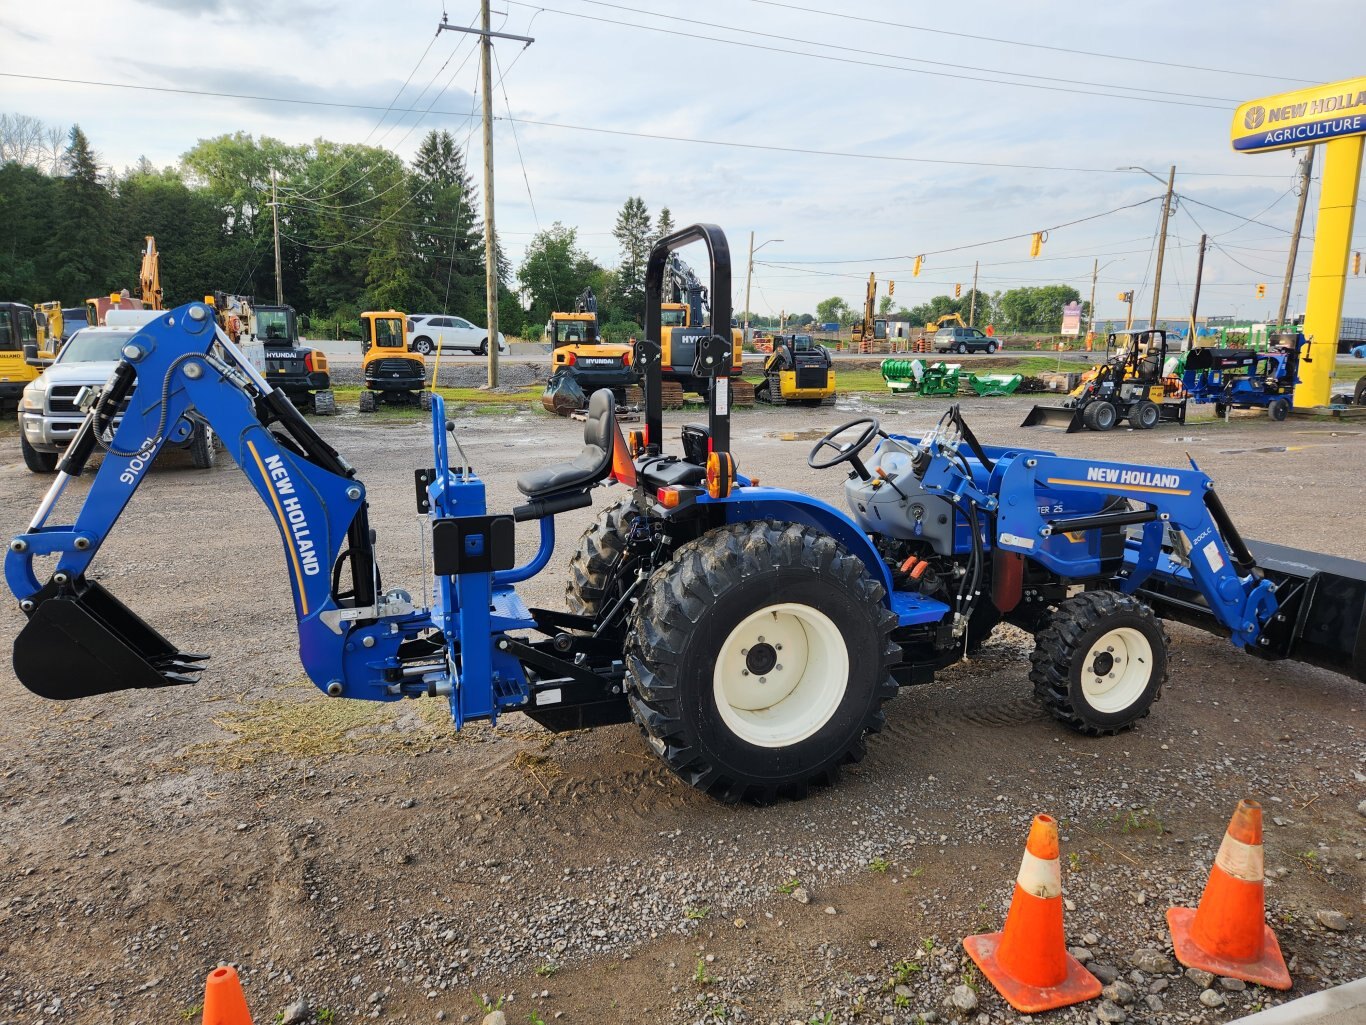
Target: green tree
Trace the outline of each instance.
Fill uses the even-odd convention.
[[[619,281],[617,304],[621,316],[638,324],[644,320],[644,291],[646,266],[652,242],[651,219],[643,199],[629,196],[618,216],[612,233],[621,247],[621,259],[618,271]]]
[[[439,299],[439,309],[483,322],[485,285],[482,225],[477,216],[478,197],[462,152],[450,132],[431,130],[424,139],[413,163],[414,191],[410,220],[419,225],[414,233],[417,259],[429,290]],[[503,303],[500,297],[500,328],[507,332],[502,315]]]
[[[877,310],[879,316],[888,317],[894,304],[894,298],[889,295],[884,295],[879,298]]]
[[[816,307],[816,319],[821,323],[838,322],[842,324],[850,314],[849,306],[843,298],[836,296],[819,302]]]
[[[657,219],[655,232],[653,237],[655,241],[668,235],[676,230],[669,208],[666,206],[661,208],[660,212]]]
[[[537,233],[529,244],[517,275],[520,286],[529,299],[526,321],[528,330],[533,330],[548,321],[551,312],[570,310],[583,289],[590,286],[602,269],[578,247],[576,230],[557,221],[548,229]]]
[[[1012,289],[1003,293],[996,304],[996,316],[1005,329],[1015,331],[1039,331],[1055,334],[1060,329],[1063,308],[1067,303],[1080,301],[1080,294],[1074,287],[1062,284],[1040,286],[1029,286]]]
[[[74,303],[91,296],[107,293],[119,284],[110,280],[112,251],[110,227],[112,202],[99,168],[98,158],[80,125],[73,125],[63,160],[63,172],[54,213],[51,244],[54,256],[54,268],[50,286],[64,302]]]

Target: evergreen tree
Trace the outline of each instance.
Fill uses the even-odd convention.
[[[133,283],[110,281],[111,244],[110,229],[111,198],[99,169],[98,157],[78,124],[71,129],[63,159],[63,172],[54,213],[51,244],[54,257],[55,271],[50,286],[64,303],[82,302],[87,297],[105,294],[117,287],[129,287]]]
[[[642,323],[644,318],[644,291],[646,267],[652,242],[651,219],[643,199],[629,196],[618,216],[612,233],[621,246],[621,260],[618,272],[619,277],[618,314],[636,323]]]
[[[413,164],[415,198],[408,210],[419,227],[415,231],[416,255],[426,287],[438,300],[440,310],[453,312],[481,324],[485,321],[484,242],[478,208],[478,195],[460,149],[450,131],[431,130],[423,140]],[[500,254],[499,263],[500,280],[506,280],[510,272]]]
[[[670,209],[666,206],[661,208],[656,224],[656,230],[654,236],[654,240],[656,241],[670,234],[676,229],[671,214]]]

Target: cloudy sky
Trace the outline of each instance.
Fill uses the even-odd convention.
[[[494,27],[537,40],[497,44],[496,197],[500,231],[515,262],[534,232],[557,220],[577,227],[584,247],[601,262],[617,262],[611,223],[627,195],[642,195],[652,213],[668,205],[677,223],[714,220],[726,230],[736,254],[736,307],[743,303],[745,246],[755,232],[754,310],[808,311],[830,294],[859,304],[870,269],[908,306],[970,280],[978,260],[983,291],[1063,280],[1089,294],[1093,260],[1099,259],[1098,313],[1122,315],[1116,291],[1135,288],[1143,314],[1151,303],[1156,228],[1163,185],[1129,165],[1142,165],[1163,179],[1175,163],[1180,201],[1172,221],[1160,303],[1164,317],[1188,314],[1200,234],[1210,235],[1201,314],[1274,315],[1295,210],[1297,154],[1236,155],[1227,142],[1232,109],[1244,100],[1361,74],[1359,5],[1337,0],[1252,4],[1224,0],[1114,4],[923,3],[873,0],[828,5],[814,0],[660,0],[647,6],[597,0],[495,1]],[[3,72],[256,97],[245,99],[0,77],[0,109],[85,128],[105,162],[121,168],[142,156],[172,165],[196,140],[238,130],[298,143],[318,138],[385,145],[408,159],[429,127],[447,128],[471,145],[477,172],[480,137],[471,120],[478,69],[471,36],[433,32],[443,13],[440,0],[269,2],[265,0],[66,0],[57,7],[11,2],[0,6]],[[446,0],[451,24],[474,24],[479,6],[470,0]],[[1303,245],[1290,308],[1302,308],[1312,240]],[[1366,316],[1365,274],[1348,282],[1347,313]],[[1040,259],[1029,259],[1026,233],[1051,228]],[[921,276],[911,277],[910,258],[927,253]],[[1314,231],[1315,183],[1305,233]]]

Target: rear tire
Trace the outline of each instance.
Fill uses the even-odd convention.
[[[1269,403],[1267,408],[1268,414],[1271,420],[1279,422],[1284,421],[1289,414],[1290,408],[1290,401],[1282,396],[1274,399]]]
[[[614,587],[614,583],[621,580],[623,564],[626,554],[626,541],[633,523],[639,515],[629,496],[604,508],[581,536],[569,563],[570,579],[566,586],[565,597],[568,610],[573,613],[596,618],[620,591],[620,586]]]
[[[216,463],[218,446],[216,436],[211,427],[202,423],[196,425],[192,433],[190,442],[188,446],[193,466],[197,469],[212,469]]]
[[[377,398],[375,392],[368,390],[363,390],[360,394],[358,401],[358,408],[360,413],[372,413],[376,411],[377,407]]]
[[[1092,736],[1112,735],[1127,729],[1149,713],[1167,678],[1167,639],[1163,627],[1150,608],[1131,596],[1112,591],[1089,591],[1064,601],[1036,637],[1029,676],[1037,699],[1052,716],[1075,731]]]
[[[1130,425],[1137,430],[1150,430],[1158,425],[1160,418],[1160,411],[1157,405],[1149,400],[1141,400],[1129,417]]]
[[[681,547],[669,564],[654,573],[634,614],[626,648],[631,709],[652,747],[682,780],[720,800],[764,802],[805,796],[810,785],[833,783],[844,763],[860,761],[865,752],[864,735],[883,728],[882,705],[898,692],[889,670],[900,653],[890,636],[897,620],[882,604],[883,590],[860,561],[823,532],[804,525],[761,521],[727,525]]]
[[[1082,412],[1082,421],[1087,428],[1093,431],[1103,432],[1111,430],[1117,422],[1118,414],[1115,406],[1110,402],[1103,400],[1097,400],[1087,405]]]
[[[25,465],[33,473],[50,474],[55,472],[58,460],[58,454],[38,451],[32,447],[21,433],[20,437],[22,454]]]
[[[968,353],[968,348],[966,344],[967,343],[959,342],[955,348],[955,352],[961,355]]]
[[[488,353],[488,341],[486,337],[479,345],[476,353],[481,356],[486,356]]]

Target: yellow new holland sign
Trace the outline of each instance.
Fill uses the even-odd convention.
[[[1231,130],[1231,142],[1234,149],[1243,152],[1259,152],[1306,145],[1345,136],[1366,134],[1366,78],[1358,78],[1280,94],[1244,103],[1236,109]]]

